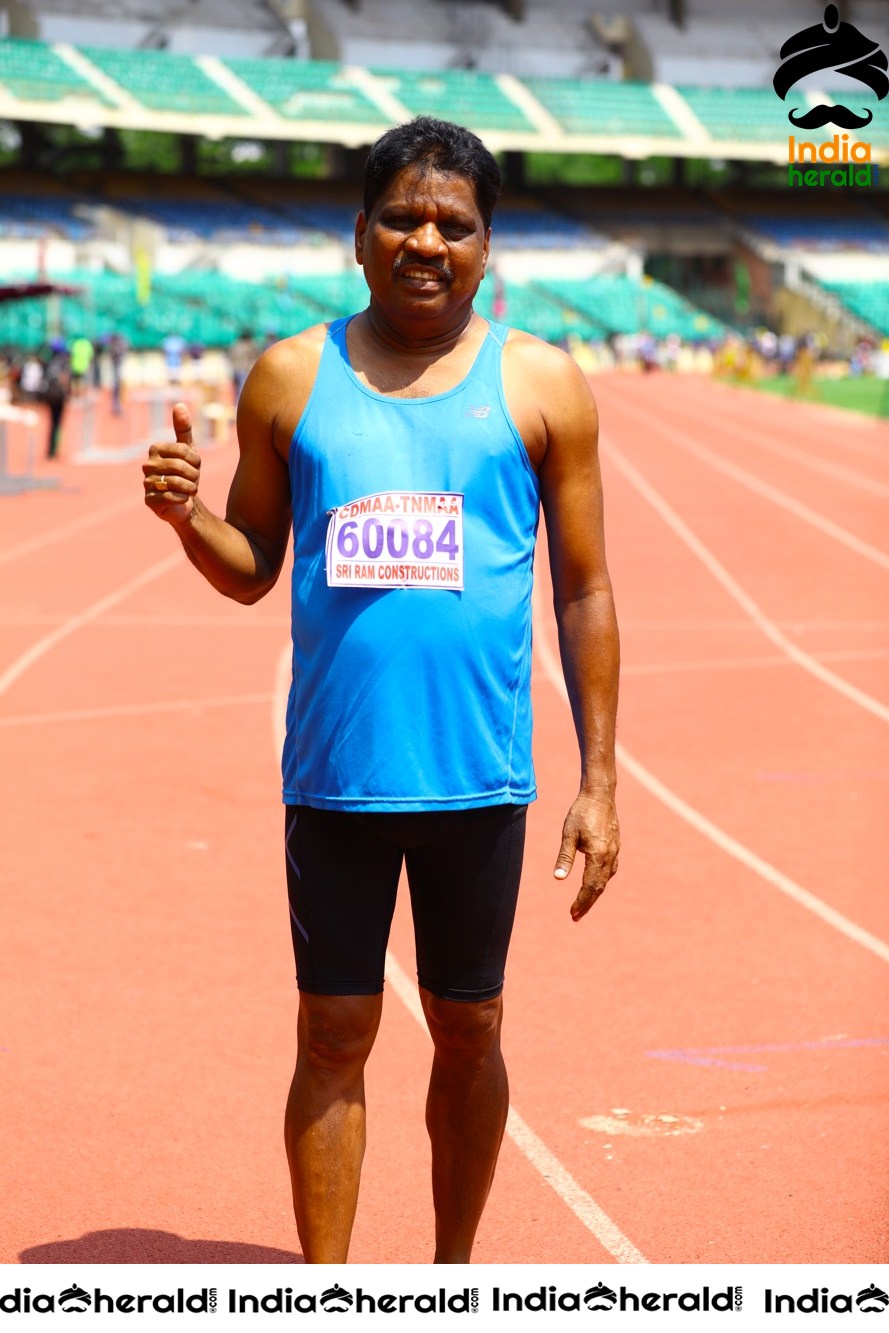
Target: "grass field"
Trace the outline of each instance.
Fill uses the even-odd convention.
[[[889,381],[871,376],[825,377],[814,377],[807,389],[801,390],[793,376],[781,375],[762,379],[755,384],[756,388],[788,398],[796,397],[832,406],[883,417],[889,416]]]

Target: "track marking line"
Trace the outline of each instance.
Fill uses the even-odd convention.
[[[779,667],[786,668],[792,665],[784,655],[715,658],[659,663],[621,664],[621,676],[669,675],[675,673],[689,673],[738,670]],[[863,649],[859,650],[840,650],[828,651],[818,654],[816,659],[822,662],[860,662],[886,659],[889,655],[889,649]]]
[[[286,617],[250,617],[248,621],[230,617],[218,616],[158,613],[139,615],[109,615],[103,619],[103,628],[231,628],[241,633],[248,624],[250,628],[272,628],[279,629],[287,625]],[[8,627],[31,628],[42,626],[57,626],[66,622],[67,617],[63,614],[35,613],[31,614],[10,612],[4,614],[0,609],[0,628]]]
[[[0,727],[10,727],[80,721],[95,721],[125,717],[137,717],[169,712],[187,711],[268,704],[273,696],[267,693],[201,698],[152,703],[110,706],[41,713],[14,715],[0,717]]]
[[[889,944],[857,924],[791,879],[720,828],[661,781],[617,742],[616,749],[618,761],[641,785],[674,813],[724,851],[800,906],[811,912],[847,938],[865,948],[885,962],[889,962]],[[556,690],[567,704],[569,699],[558,661],[546,635],[535,585],[534,630],[534,645],[545,673]]]
[[[142,504],[141,496],[137,501],[130,499],[119,501],[53,528],[50,532],[29,539],[0,553],[0,565],[31,554],[36,551],[64,540],[71,536],[134,508],[136,504]]]
[[[183,552],[177,551],[121,586],[118,590],[94,603],[83,611],[69,618],[55,630],[38,641],[10,665],[0,676],[0,697],[36,662],[73,633],[154,580],[160,577],[186,559]]]
[[[772,416],[782,415],[789,426],[809,427],[802,417],[809,416],[811,426],[823,425],[825,417],[833,419],[836,424],[845,428],[842,432],[835,432],[831,437],[833,443],[842,449],[883,461],[887,455],[883,443],[873,444],[873,437],[886,431],[886,420],[874,415],[805,400],[790,400],[782,396],[723,382],[718,382],[720,396],[725,397],[741,414],[740,422],[748,421],[752,429],[759,429],[765,405],[772,408]],[[716,389],[716,384],[711,380],[710,385]]]
[[[48,531],[0,552],[0,565],[28,555],[64,540],[77,533],[131,510],[145,507],[144,494],[140,488],[141,484],[137,478],[135,495],[124,500],[119,500],[68,522],[54,527]],[[202,468],[204,475],[215,470],[214,463],[221,460],[212,460]],[[206,451],[202,449],[202,460]]]
[[[534,1168],[581,1222],[619,1263],[636,1264],[649,1263],[586,1191],[579,1185],[546,1145],[534,1132],[514,1108],[510,1106],[505,1133]],[[282,649],[275,668],[272,726],[274,746],[277,754],[281,754],[286,729],[285,712],[291,677],[292,646],[288,642]],[[387,950],[385,976],[393,991],[424,1031],[428,1031],[416,987],[410,980],[391,950]]]
[[[719,402],[720,427],[727,422],[739,431],[744,432],[748,442],[758,444],[760,440],[751,438],[762,430],[764,415],[774,426],[779,415],[784,415],[784,425],[791,431],[795,429],[811,434],[811,425],[793,419],[793,414],[781,410],[787,401],[779,396],[753,391],[750,413],[744,410],[744,405],[733,396],[731,404],[739,414],[726,415],[726,401]],[[884,464],[886,460],[886,448],[874,444],[872,439],[855,438],[855,427],[863,426],[867,435],[873,433],[869,428],[881,425],[880,420],[869,415],[850,414],[842,409],[834,409],[823,403],[819,409],[822,413],[840,412],[840,421],[846,428],[843,432],[830,432],[829,443],[838,447],[839,454],[857,453],[863,460],[873,460]],[[686,392],[680,389],[678,397],[683,406],[688,405]],[[844,462],[832,463],[825,457],[822,461],[828,466],[844,467]],[[811,462],[803,449],[802,461]],[[768,436],[774,442],[776,437]]]
[[[599,1242],[621,1264],[645,1264],[649,1262],[635,1247],[588,1193],[583,1189],[546,1145],[534,1132],[511,1105],[507,1117],[506,1134],[531,1165]],[[416,988],[391,952],[386,951],[386,980],[425,1033],[427,1028]]]
[[[720,418],[720,431],[761,449],[800,464],[809,469],[842,481],[851,486],[883,498],[889,498],[889,485],[841,464],[807,454],[804,450],[747,428],[739,420]]]
[[[705,618],[685,617],[666,618],[652,617],[626,617],[621,620],[622,628],[684,630],[700,629],[713,630],[750,630],[754,628],[746,617],[738,618],[709,617]],[[779,618],[773,622],[779,627],[798,633],[821,631],[836,631],[847,634],[853,631],[870,631],[883,633],[889,630],[889,618],[879,619],[831,619],[805,620],[791,619],[783,620]]]
[[[889,723],[889,707],[832,672],[815,658],[792,642],[763,611],[665,499],[622,454],[609,443],[607,453],[611,463],[649,503],[671,529],[692,552],[738,605],[742,607],[764,635],[811,675],[883,721]]]
[[[703,446],[692,441],[663,423],[655,416],[635,407],[629,408],[623,403],[623,410],[638,420],[646,423],[664,438],[751,491],[761,496],[882,568],[889,571],[889,554],[874,546],[782,491]]]
[[[755,1064],[720,1058],[724,1056],[750,1055],[755,1054],[794,1053],[806,1051],[826,1051],[889,1046],[889,1037],[863,1038],[832,1037],[813,1041],[723,1046],[669,1050],[651,1050],[644,1052],[649,1058],[748,1072],[765,1072],[769,1067],[762,1063]]]

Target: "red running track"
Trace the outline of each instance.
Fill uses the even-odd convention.
[[[474,1259],[481,1264],[870,1264],[887,1261],[889,749],[889,426],[816,407],[778,401],[695,378],[598,376],[609,549],[623,639],[620,806],[624,841],[620,873],[589,917],[575,926],[567,913],[575,887],[551,880],[560,826],[577,778],[576,748],[556,664],[545,561],[538,570],[534,694],[539,785],[508,978],[505,1038],[514,1110]],[[231,605],[208,589],[141,505],[139,460],[122,449],[145,425],[112,419],[100,403],[97,448],[79,460],[76,417],[52,488],[0,497],[0,778],[4,819],[0,1057],[5,1132],[0,1143],[0,1260],[4,1263],[285,1263],[299,1260],[282,1148],[281,1113],[291,1070],[296,1003],[283,883],[277,750],[287,615],[286,581],[256,608]],[[430,1042],[416,1019],[409,923],[398,905],[384,1019],[368,1075],[370,1141],[351,1259],[357,1263],[427,1263],[432,1231],[423,1105]],[[226,441],[205,456],[207,501],[222,505],[236,452]]]

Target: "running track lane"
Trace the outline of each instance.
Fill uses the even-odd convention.
[[[677,381],[601,377],[594,382],[602,410],[609,546],[624,640],[620,802],[625,844],[619,877],[582,925],[567,918],[574,883],[556,885],[550,872],[576,773],[575,745],[556,670],[545,566],[539,569],[534,693],[541,800],[531,809],[529,853],[508,981],[505,1037],[515,1109],[545,1153],[535,1161],[509,1138],[475,1252],[478,1263],[613,1262],[616,1236],[650,1262],[874,1262],[885,1259],[885,961],[869,942],[885,942],[885,723],[771,639],[617,462],[633,467],[782,635],[878,704],[887,704],[885,570],[834,537],[672,441],[655,426],[667,424],[875,547],[870,490],[836,475],[840,467],[885,485],[886,428],[835,429],[836,414],[773,404],[701,382],[694,405]],[[281,1262],[297,1257],[280,1146],[280,1114],[290,1070],[295,1002],[282,898],[274,709],[287,611],[284,585],[250,611],[224,603],[180,560],[140,583],[172,554],[167,536],[126,501],[139,477],[127,466],[62,469],[77,490],[4,499],[2,671],[12,678],[0,702],[9,879],[1,920],[10,965],[0,1023],[0,1071],[11,1125],[0,1230],[3,1262]],[[371,1135],[352,1257],[359,1262],[426,1262],[432,1242],[422,1104],[429,1043],[394,981],[413,967],[403,902],[396,913],[388,1006],[368,1077]],[[805,451],[809,431],[821,469],[743,440],[753,434]],[[219,503],[234,454],[208,460],[208,494]],[[598,1210],[585,1218],[565,1200],[574,1186]],[[820,917],[786,888],[794,884],[830,910]],[[717,410],[741,425],[716,437]]]

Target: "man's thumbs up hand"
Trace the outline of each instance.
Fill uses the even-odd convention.
[[[159,517],[177,526],[189,520],[197,494],[201,461],[192,441],[192,427],[190,414],[187,404],[178,401],[172,408],[172,421],[175,442],[150,445],[147,461],[142,464],[145,502]]]

